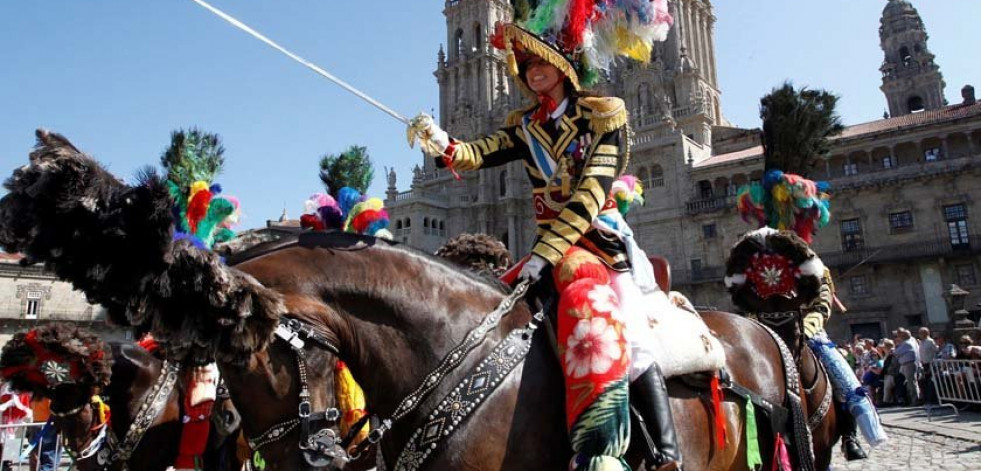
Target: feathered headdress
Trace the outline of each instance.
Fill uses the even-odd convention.
[[[388,239],[393,239],[392,233],[388,231],[389,223],[389,217],[383,202],[380,198],[369,198],[353,188],[344,187],[339,190],[337,199],[323,193],[317,193],[311,196],[305,203],[305,210],[301,218],[301,227],[316,230],[336,230]]]
[[[643,187],[640,181],[634,175],[623,175],[613,183],[610,193],[610,199],[615,202],[618,210],[625,217],[630,209],[634,204],[640,205],[644,205],[645,201],[643,195]]]
[[[498,25],[490,41],[496,48],[506,51],[511,75],[518,76],[518,64],[522,55],[532,55],[543,58],[563,72],[577,91],[595,85],[602,71],[609,71],[611,65],[618,56],[625,56],[643,62],[650,61],[654,41],[664,41],[673,19],[668,11],[667,0],[512,0],[514,22]]]
[[[172,134],[171,145],[161,157],[161,163],[167,171],[167,186],[174,201],[173,214],[175,222],[174,240],[187,239],[200,248],[210,250],[214,244],[231,240],[235,234],[231,227],[238,223],[239,202],[236,198],[222,195],[222,187],[213,181],[222,168],[224,161],[223,154],[224,150],[217,135],[205,133],[195,128],[189,131],[176,131]]]
[[[815,182],[798,175],[773,169],[767,171],[762,182],[757,182],[741,187],[737,195],[737,208],[745,221],[750,222],[755,219],[761,228],[765,226],[780,230],[792,230],[808,243],[812,242],[813,236],[819,228],[824,227],[830,220],[829,184],[825,182]]]

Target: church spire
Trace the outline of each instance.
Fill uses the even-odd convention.
[[[927,47],[928,35],[923,21],[915,7],[907,0],[888,0],[881,19],[880,38],[885,57],[880,69],[883,76],[882,90],[888,101],[889,113],[892,117],[903,116],[914,112],[937,109],[946,105],[943,92],[945,85],[939,66],[935,62],[935,57]]]

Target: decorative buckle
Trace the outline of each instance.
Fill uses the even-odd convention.
[[[298,409],[298,414],[300,418],[306,418],[311,415],[312,409],[311,403],[307,399],[300,402]]]
[[[324,412],[325,418],[329,423],[333,424],[338,422],[341,416],[339,409],[335,408],[329,408]]]

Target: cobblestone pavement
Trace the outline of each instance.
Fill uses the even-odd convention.
[[[980,413],[962,412],[959,416],[935,417],[929,421],[920,409],[892,409],[880,411],[882,421],[890,438],[889,442],[872,451],[866,444],[865,448],[869,453],[869,459],[847,463],[838,449],[835,453],[832,465],[832,471],[884,470],[889,471],[911,470],[920,471],[981,471],[981,417]]]
[[[953,438],[887,427],[890,438],[889,442],[871,451],[868,460],[846,462],[839,450],[836,450],[832,465],[832,471],[884,470],[889,471],[911,470],[922,471],[981,471],[981,445],[971,442]]]

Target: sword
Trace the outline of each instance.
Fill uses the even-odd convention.
[[[331,81],[399,121],[407,125],[412,125],[409,120],[385,105],[311,62],[290,51],[252,28],[233,17],[202,0],[191,0],[213,13],[232,25],[266,44],[285,55]]]

